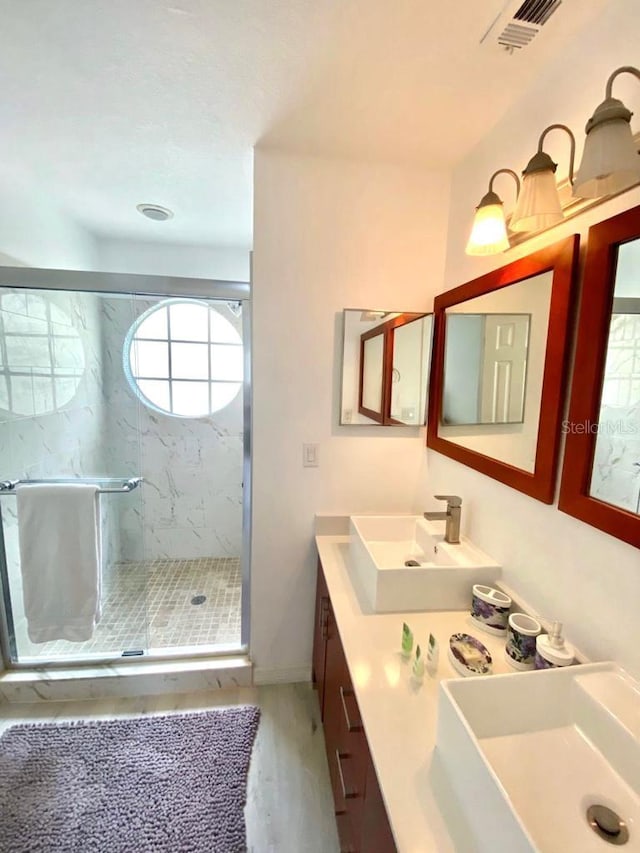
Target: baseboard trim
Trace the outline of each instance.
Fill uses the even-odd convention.
[[[10,702],[61,701],[163,694],[171,692],[179,693],[250,686],[252,682],[252,664],[246,655],[167,661],[145,661],[132,663],[60,668],[4,671],[0,676],[0,699]]]
[[[253,684],[259,685],[307,682],[311,682],[311,666],[284,668],[265,668],[254,666],[253,677]]]

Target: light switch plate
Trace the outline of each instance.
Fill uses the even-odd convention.
[[[319,467],[319,445],[314,443],[315,444],[303,444],[303,467]]]

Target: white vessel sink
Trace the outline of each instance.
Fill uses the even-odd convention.
[[[615,664],[604,663],[441,683],[438,714],[437,752],[452,788],[460,818],[473,829],[479,853],[502,851],[513,853],[604,853],[615,850],[640,852],[640,686]],[[630,835],[626,844],[617,847],[597,835],[588,823],[587,807],[599,803],[613,810],[625,821]]]
[[[444,522],[428,522],[420,516],[400,515],[396,516],[350,516],[350,561],[352,569],[370,607],[376,612],[465,609],[470,607],[472,584],[477,583],[490,584],[500,575],[501,569],[494,561],[463,538],[459,545],[444,542]],[[406,566],[409,561],[417,562],[418,566]]]

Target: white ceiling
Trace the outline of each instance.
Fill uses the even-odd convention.
[[[252,149],[256,143],[295,152],[419,163],[445,168],[461,157],[496,121],[545,63],[560,52],[564,40],[609,0],[568,0],[528,50],[513,56],[478,42],[506,0],[273,0],[0,0],[0,168],[25,174],[83,225],[98,233],[136,238],[250,247],[251,241]],[[138,202],[153,202],[173,208],[176,218],[166,223],[150,223],[134,210]]]

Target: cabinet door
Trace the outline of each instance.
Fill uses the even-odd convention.
[[[326,666],[325,701],[325,716],[324,727],[326,748],[340,839],[343,850],[361,851],[361,837],[368,750],[346,660],[333,614],[330,608],[329,615]]]
[[[353,836],[348,806],[352,795],[349,779],[344,776],[348,770],[345,766],[344,749],[341,745],[342,727],[343,729],[340,687],[349,675],[332,609],[329,605],[327,625],[324,702],[324,720],[323,724],[328,765],[333,796],[341,853],[356,853],[359,849]]]
[[[313,659],[313,681],[318,686],[329,770],[333,794],[341,853],[395,853],[395,848],[384,805],[371,759],[349,671],[323,573],[319,563],[318,570]]]
[[[346,812],[346,802],[342,792],[337,754],[340,744],[342,725],[342,716],[340,692],[340,687],[348,676],[348,670],[331,605],[329,605],[327,617],[327,629],[324,698],[324,718],[323,723],[328,764],[336,808],[336,813]]]
[[[313,647],[312,668],[312,680],[318,691],[318,695],[321,718],[324,722],[325,669],[330,601],[326,583],[320,562],[318,560]]]
[[[361,837],[361,853],[396,853],[396,848],[376,774],[370,754],[368,754],[368,759],[366,777],[366,786],[363,813]]]
[[[362,836],[363,814],[365,802],[368,759],[369,754],[366,739],[360,718],[359,711],[347,672],[347,677],[339,688],[341,703],[341,718],[337,759],[341,775],[340,782],[342,796],[346,790],[348,795],[345,801],[353,838],[356,843],[356,850],[364,851],[361,840]]]

